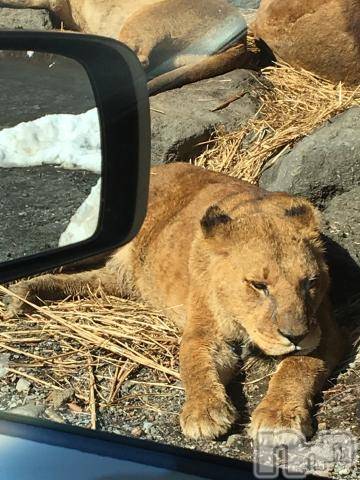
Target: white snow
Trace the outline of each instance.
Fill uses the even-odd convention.
[[[47,115],[31,121],[21,123],[11,128],[7,128],[0,131],[0,167],[8,168],[13,167],[26,167],[46,165],[56,165],[66,169],[82,169],[101,174],[101,147],[99,121],[97,109],[95,108],[79,115],[65,114],[57,114]],[[92,189],[88,197],[78,209],[71,219],[66,229],[60,237],[59,246],[76,243],[91,237],[95,232],[98,221],[100,200],[101,178]]]
[[[78,115],[66,114],[59,114],[47,115],[28,122],[23,122],[11,128],[7,128],[0,131],[0,167],[27,167],[43,165],[57,165],[63,168],[74,169],[84,169],[97,173],[101,173],[101,155],[100,132],[97,108]]]
[[[101,179],[99,179],[96,185],[91,190],[89,195],[72,217],[66,229],[59,238],[59,246],[63,246],[73,244],[89,238],[95,233],[98,222],[100,198],[101,186]]]

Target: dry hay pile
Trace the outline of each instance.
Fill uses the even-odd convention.
[[[195,164],[214,171],[226,173],[232,176],[246,180],[253,183],[257,182],[263,170],[275,162],[282,154],[290,149],[296,141],[307,135],[328,119],[354,105],[360,105],[360,86],[356,88],[346,88],[340,83],[336,85],[315,76],[310,72],[303,70],[298,71],[286,64],[279,64],[263,69],[263,79],[255,77],[259,87],[255,94],[260,97],[261,106],[256,116],[239,129],[229,133],[218,131],[203,154],[194,160]]]
[[[67,299],[46,305],[34,306],[34,310],[21,317],[7,320],[2,318],[6,308],[0,302],[0,354],[6,352],[11,354],[10,360],[6,367],[6,374],[29,380],[32,384],[39,385],[50,391],[66,391],[70,388],[75,389],[75,396],[89,405],[96,396],[98,406],[108,406],[117,401],[117,396],[122,384],[142,367],[147,367],[157,372],[164,385],[170,385],[179,378],[177,361],[179,341],[178,332],[165,316],[139,303],[114,297],[109,297],[103,294],[91,295],[89,299]],[[9,291],[0,286],[3,294]]]

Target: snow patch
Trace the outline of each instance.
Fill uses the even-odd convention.
[[[63,246],[73,244],[92,237],[96,230],[98,222],[100,202],[101,184],[101,179],[99,179],[96,185],[91,190],[89,195],[71,218],[67,227],[60,237],[59,242],[59,247]]]
[[[29,122],[23,122],[11,128],[7,128],[0,131],[0,167],[8,168],[13,167],[26,167],[46,165],[56,165],[68,169],[84,169],[101,174],[101,152],[100,129],[97,109],[95,108],[79,115],[65,114],[54,114],[44,116]]]

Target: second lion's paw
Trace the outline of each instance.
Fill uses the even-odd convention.
[[[251,424],[249,430],[249,434],[256,443],[262,445],[292,445],[301,443],[313,434],[313,430],[309,410],[305,407],[290,404],[272,399],[265,398],[253,412]]]

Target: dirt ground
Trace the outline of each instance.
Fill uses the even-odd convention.
[[[7,51],[6,56],[0,51],[1,68],[0,87],[0,100],[2,108],[2,114],[0,120],[0,129],[14,126],[21,122],[33,120],[47,114],[65,113],[74,114],[81,113],[95,107],[95,100],[88,76],[82,66],[74,61],[61,56],[55,55],[36,53],[30,58],[24,53],[12,56]]]

